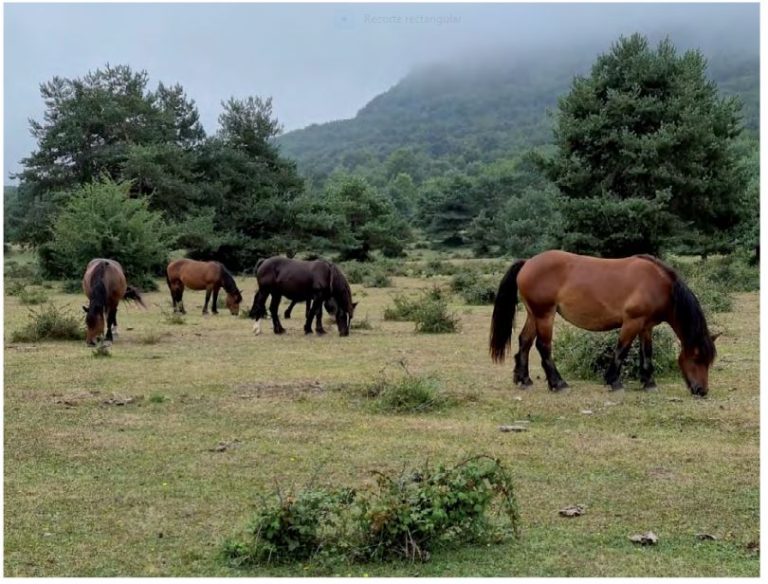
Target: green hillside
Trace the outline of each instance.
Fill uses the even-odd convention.
[[[471,63],[436,65],[415,70],[390,89],[375,98],[362,108],[354,118],[315,125],[279,136],[278,142],[284,155],[297,161],[301,172],[307,176],[322,178],[338,167],[353,170],[358,167],[373,167],[399,148],[413,149],[432,161],[450,162],[451,167],[460,168],[475,160],[486,162],[511,155],[523,149],[549,142],[551,119],[546,112],[555,108],[558,97],[567,91],[574,75],[585,74],[596,56],[592,51],[574,55],[534,53],[517,60],[501,58]],[[725,95],[739,95],[743,101],[745,126],[756,131],[759,125],[759,60],[756,54],[715,54],[709,58],[709,73]]]

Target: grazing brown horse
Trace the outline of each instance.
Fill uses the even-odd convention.
[[[106,340],[111,342],[117,334],[117,323],[116,316],[118,304],[122,300],[135,300],[143,307],[145,307],[139,291],[132,286],[128,286],[121,265],[115,260],[97,258],[90,261],[87,266],[83,279],[83,289],[89,300],[89,306],[82,306],[86,314],[86,343],[94,346],[104,332],[106,312]]]
[[[213,314],[218,314],[217,306],[219,289],[223,287],[227,293],[226,300],[226,305],[232,315],[239,315],[239,307],[242,300],[242,295],[236,284],[232,275],[221,263],[213,261],[199,261],[188,259],[179,259],[168,264],[166,271],[167,282],[172,298],[174,313],[178,310],[182,313],[186,313],[183,303],[183,294],[185,286],[193,290],[206,290],[203,314],[207,314],[209,301],[213,295],[212,310]]]
[[[275,335],[286,332],[279,320],[279,305],[283,296],[295,302],[311,302],[306,318],[304,329],[306,334],[312,334],[312,319],[316,318],[316,334],[325,334],[322,324],[322,304],[326,303],[326,311],[330,306],[330,299],[335,305],[335,316],[340,336],[347,336],[356,305],[352,301],[351,290],[347,281],[340,269],[330,262],[323,260],[306,261],[289,259],[282,257],[273,257],[260,261],[256,264],[256,274],[259,286],[249,316],[255,320],[254,333],[261,334],[261,318],[266,316],[266,298],[271,295],[270,310]]]
[[[527,311],[527,318],[519,336],[519,351],[515,356],[514,382],[523,386],[531,385],[528,366],[528,354],[535,339],[549,387],[554,392],[568,387],[556,368],[551,355],[552,331],[556,312],[576,326],[593,332],[621,328],[612,363],[605,374],[605,381],[613,390],[621,388],[620,369],[633,340],[639,335],[641,339],[640,364],[641,380],[644,390],[655,390],[652,360],[652,328],[662,322],[667,322],[681,341],[682,349],[677,362],[692,394],[704,397],[708,391],[708,372],[716,354],[714,342],[717,335],[710,335],[705,318],[698,300],[673,269],[650,255],[639,255],[621,259],[600,259],[553,250],[516,262],[509,268],[500,285],[494,307],[490,340],[490,352],[494,361],[502,363],[510,347],[518,290]]]

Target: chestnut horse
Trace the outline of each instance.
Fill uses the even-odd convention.
[[[316,332],[321,335],[325,333],[322,324],[322,306],[324,302],[327,310],[331,307],[330,300],[335,304],[336,322],[341,336],[347,336],[356,304],[352,302],[351,290],[347,281],[340,269],[330,262],[323,260],[306,261],[289,259],[282,257],[273,257],[257,262],[256,272],[259,288],[254,297],[253,305],[250,312],[250,317],[256,320],[253,328],[256,335],[261,333],[261,319],[266,316],[266,298],[271,295],[270,309],[274,333],[281,334],[285,332],[279,320],[279,305],[283,295],[291,301],[302,302],[311,302],[306,314],[304,330],[306,334],[312,334],[312,320],[316,318]]]
[[[134,300],[145,308],[140,292],[132,286],[128,286],[121,265],[115,260],[97,258],[90,261],[87,266],[83,279],[83,290],[89,300],[89,306],[82,306],[86,314],[86,343],[94,346],[104,332],[106,312],[106,340],[111,342],[117,334],[117,323],[116,316],[118,304],[122,300]]]
[[[213,314],[218,314],[217,306],[219,289],[223,287],[227,293],[226,300],[226,305],[232,315],[239,315],[239,307],[242,300],[242,295],[236,284],[232,275],[221,263],[214,261],[199,261],[188,259],[179,259],[168,264],[166,271],[167,282],[172,298],[174,313],[178,310],[182,313],[186,313],[183,303],[183,294],[185,286],[193,290],[206,290],[205,300],[202,313],[207,315],[209,301],[213,295],[212,310]]]
[[[621,389],[620,370],[632,342],[639,335],[641,339],[640,364],[641,382],[645,390],[654,390],[652,355],[652,328],[662,322],[667,322],[680,340],[682,348],[677,362],[691,394],[705,396],[708,391],[708,372],[716,354],[714,342],[717,335],[711,336],[699,301],[674,270],[655,257],[643,254],[622,259],[600,259],[554,250],[541,253],[528,260],[519,260],[510,267],[500,284],[493,311],[490,341],[490,352],[494,362],[502,362],[510,348],[518,291],[527,310],[527,318],[519,336],[519,350],[515,357],[514,382],[523,386],[532,385],[528,365],[528,354],[535,340],[550,390],[557,391],[569,387],[555,367],[551,354],[553,324],[556,313],[579,328],[592,331],[603,331],[620,328],[619,340],[604,378],[612,390]]]

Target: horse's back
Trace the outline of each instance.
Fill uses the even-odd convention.
[[[257,280],[260,288],[267,288],[291,299],[299,301],[304,300],[312,296],[313,292],[320,288],[324,288],[330,285],[328,262],[324,260],[297,260],[280,256],[275,256],[267,259],[260,263],[256,273]]]
[[[202,289],[219,279],[221,266],[218,262],[210,261],[199,261],[186,258],[182,258],[169,263],[166,269],[166,273],[168,281],[180,281],[186,286],[192,289]]]
[[[127,288],[127,282],[121,264],[115,260],[104,258],[93,258],[87,265],[83,278],[83,289],[87,297],[90,296],[91,289],[95,285],[94,278],[99,272],[98,268],[103,265],[103,272],[101,278],[108,293],[113,293],[121,298]]]
[[[650,259],[635,256],[618,259],[609,259],[578,255],[558,250],[552,250],[535,256],[526,262],[520,271],[517,282],[520,292],[526,303],[535,312],[545,312],[556,308],[565,319],[580,327],[592,330],[605,330],[618,327],[627,318],[632,318],[636,315],[660,315],[668,305],[671,279],[664,268]]]

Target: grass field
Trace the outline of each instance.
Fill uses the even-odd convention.
[[[117,315],[121,333],[108,358],[94,358],[92,349],[79,342],[10,343],[10,334],[24,324],[28,310],[14,297],[5,297],[5,576],[315,575],[532,576],[757,576],[759,572],[759,294],[737,294],[734,312],[715,316],[717,328],[725,331],[711,376],[709,399],[692,399],[680,377],[659,380],[660,392],[651,395],[633,389],[611,395],[601,386],[569,378],[573,390],[564,395],[548,393],[535,350],[532,354],[533,389],[524,392],[511,387],[511,364],[495,367],[486,353],[491,306],[451,305],[462,321],[460,334],[416,335],[410,322],[384,322],[381,315],[395,292],[430,286],[445,279],[394,278],[395,288],[367,289],[353,285],[358,318],[368,317],[373,330],[353,330],[349,338],[304,336],[299,305],[283,336],[251,334],[251,322],[225,314],[202,317],[203,293],[186,293],[187,322],[170,325],[160,312],[170,307],[167,291],[147,294],[148,311],[124,304]],[[522,536],[518,541],[440,551],[425,563],[318,566],[299,564],[245,571],[228,566],[218,555],[221,540],[242,531],[262,493],[304,485],[314,476],[319,483],[355,486],[370,482],[372,469],[396,472],[408,465],[455,461],[480,452],[499,457],[513,471],[522,517]],[[350,384],[372,380],[382,368],[403,358],[413,373],[434,375],[457,403],[453,408],[422,415],[376,414],[351,391]],[[52,300],[80,313],[85,297],[49,291]],[[656,547],[636,547],[627,536],[651,530],[660,537]],[[531,421],[526,433],[501,433],[498,426],[525,418]],[[587,507],[583,517],[559,518],[558,509],[574,503]],[[238,278],[249,308],[256,281]],[[697,533],[715,534],[716,541],[699,541]]]

